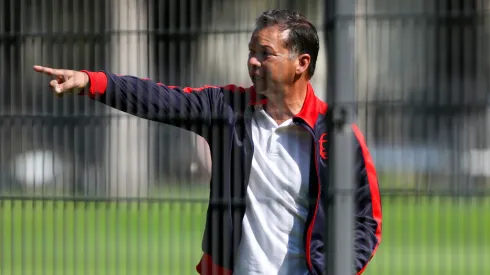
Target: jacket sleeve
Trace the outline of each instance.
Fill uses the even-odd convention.
[[[116,109],[146,119],[153,120],[183,128],[191,129],[195,132],[199,132],[198,128],[211,125],[213,119],[223,118],[222,109],[223,89],[232,89],[236,86],[230,85],[221,87],[211,86],[206,86],[198,88],[184,88],[172,86],[168,86],[149,79],[144,79],[129,75],[122,76],[103,71],[95,72],[83,70],[89,77],[89,84],[88,93],[91,98]]]
[[[372,257],[373,257],[381,241],[382,221],[382,215],[381,202],[378,183],[375,166],[372,160],[363,136],[357,125],[352,126],[356,139],[356,177],[357,181],[356,202],[355,246],[355,251],[356,259],[355,266],[356,274],[360,275],[364,271]]]

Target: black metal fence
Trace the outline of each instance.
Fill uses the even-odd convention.
[[[324,32],[341,24],[355,36],[357,121],[365,135],[378,171],[383,203],[383,242],[365,274],[490,274],[490,229],[488,192],[490,187],[490,107],[489,76],[490,0],[358,0],[355,14],[337,15],[325,25],[324,1],[223,1],[89,0],[5,1],[0,7],[0,274],[195,274],[195,266],[201,255],[201,241],[208,197],[210,158],[209,148],[202,138],[181,129],[129,116],[81,96],[56,97],[50,92],[46,78],[36,75],[30,67],[35,64],[72,69],[105,70],[155,79],[169,85],[188,86],[235,84],[249,86],[246,64],[248,39],[256,16],[266,8],[290,8],[302,12],[317,26],[322,38],[320,57],[312,84],[320,97],[326,98],[327,82],[326,56]]]

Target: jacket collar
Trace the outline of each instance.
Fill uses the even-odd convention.
[[[314,129],[318,116],[326,114],[327,108],[327,104],[319,99],[315,94],[312,85],[308,81],[306,98],[302,108],[298,114],[294,118],[303,120],[311,129]],[[267,98],[261,96],[257,94],[253,85],[250,89],[250,100],[247,106],[259,105],[263,105],[267,104]]]

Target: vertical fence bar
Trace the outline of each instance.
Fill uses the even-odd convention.
[[[125,196],[142,198],[148,195],[148,156],[149,152],[146,144],[148,132],[148,124],[140,119],[122,112],[113,110],[111,114],[110,139],[109,143],[110,153],[109,159],[111,174],[109,185],[110,195],[116,197]],[[119,2],[112,0],[111,4],[114,8],[112,16],[112,22],[111,30],[114,34],[111,43],[111,56],[110,69],[113,73],[132,75],[139,77],[148,77],[148,63],[151,59],[148,55],[147,35],[148,35],[147,25],[146,2],[132,0]],[[144,94],[149,91],[137,91]]]
[[[328,275],[344,275],[355,274],[353,269],[354,259],[354,169],[354,141],[351,126],[355,112],[355,62],[354,58],[355,50],[355,21],[354,17],[356,5],[356,0],[327,0],[325,5],[326,11],[326,42],[327,46],[328,86],[327,97],[329,105],[328,116],[329,122],[327,139],[329,146],[328,152],[330,184],[327,189],[326,196],[325,212],[327,216],[327,230],[326,269]]]

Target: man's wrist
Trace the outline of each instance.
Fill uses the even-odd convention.
[[[106,74],[103,72],[95,72],[84,70],[80,71],[84,73],[88,76],[88,81],[86,87],[88,91],[91,95],[96,95],[103,94],[107,88],[107,84],[108,80]]]

